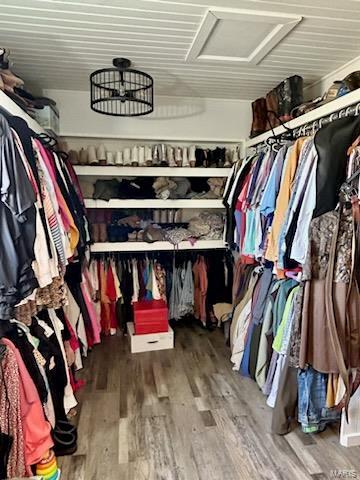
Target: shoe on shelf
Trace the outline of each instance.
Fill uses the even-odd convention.
[[[134,166],[139,166],[139,147],[137,146],[133,146],[131,153],[131,165]]]
[[[87,150],[88,156],[88,163],[91,165],[98,165],[99,163],[98,159],[97,158],[97,154],[95,146],[88,146]]]
[[[166,209],[162,209],[160,213],[160,223],[168,223],[168,210]]]
[[[80,163],[79,160],[79,154],[78,152],[74,150],[70,150],[68,153],[69,160],[72,165],[78,165]]]
[[[139,158],[139,165],[140,167],[144,167],[146,166],[145,157],[145,147],[143,146],[139,146],[138,150]]]
[[[113,152],[107,151],[106,154],[106,164],[109,165],[115,165],[114,154]]]
[[[123,151],[123,165],[126,166],[130,166],[131,164],[131,151],[129,147],[125,147]]]
[[[143,238],[145,242],[151,243],[164,240],[165,236],[165,232],[161,227],[153,225],[150,225],[145,228]]]
[[[196,157],[195,155],[196,147],[195,145],[191,145],[189,148],[189,162],[191,167],[195,167],[196,163]]]
[[[174,148],[172,146],[168,145],[167,148],[167,158],[168,166],[171,167],[176,167],[177,165],[176,161],[175,160]]]
[[[129,232],[128,235],[128,241],[134,242],[132,241],[137,241],[137,231],[132,231],[134,232]]]
[[[155,209],[157,210],[153,210],[153,221],[156,223],[160,223],[161,218],[160,211],[159,209]]]
[[[82,165],[88,165],[89,161],[89,158],[87,149],[83,148],[81,148],[79,154],[79,164]]]
[[[159,166],[160,164],[160,158],[159,145],[155,145],[154,144],[152,157],[153,161],[153,165],[155,166]]]
[[[183,147],[182,163],[182,167],[189,167],[190,165],[189,159],[188,156],[188,149],[187,147]]]
[[[96,152],[96,154],[97,160],[100,165],[106,165],[106,150],[104,145],[102,144],[101,144],[97,147]]]
[[[100,232],[99,223],[93,223],[91,226],[92,234],[92,238],[95,243],[99,243],[100,241]]]
[[[124,164],[123,156],[123,152],[121,151],[117,151],[115,155],[115,165],[119,166],[123,166]]]
[[[99,226],[99,241],[102,242],[106,242],[107,240],[107,227],[106,223],[100,223]]]
[[[160,166],[164,166],[165,167],[169,166],[166,153],[166,145],[164,144],[160,144],[159,148],[160,154]]]
[[[153,162],[152,150],[151,146],[147,145],[146,147],[145,145],[145,157],[146,165],[148,166],[152,166]]]
[[[181,147],[176,147],[175,150],[175,161],[177,166],[180,167],[182,166],[183,154]]]

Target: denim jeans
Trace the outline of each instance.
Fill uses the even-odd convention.
[[[298,371],[298,421],[301,423],[303,431],[310,433],[311,432],[321,431],[325,429],[327,423],[340,419],[340,413],[334,409],[330,409],[326,408],[327,381],[328,375],[318,372],[311,367],[307,369]]]

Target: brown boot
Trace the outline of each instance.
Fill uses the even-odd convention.
[[[276,87],[278,103],[278,112],[280,120],[284,123],[292,119],[292,110],[303,103],[303,78],[295,74],[294,76],[287,78]]]
[[[99,226],[99,230],[100,242],[107,242],[107,225],[104,223],[100,223]]]
[[[267,116],[266,113],[266,102],[265,98],[259,98],[252,103],[252,108],[253,118],[251,130],[250,137],[254,137],[263,133],[266,131]]]
[[[266,96],[267,123],[266,128],[266,130],[271,130],[269,129],[274,128],[280,125],[278,108],[278,99],[277,90],[273,88]]]
[[[99,224],[97,223],[93,223],[92,226],[92,238],[95,243],[101,242],[100,241],[100,231]]]

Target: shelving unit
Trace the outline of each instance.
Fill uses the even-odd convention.
[[[94,243],[91,247],[92,253],[117,252],[130,252],[163,251],[173,251],[175,248],[170,242],[164,241],[159,241],[154,243],[140,242],[112,242]],[[176,247],[177,250],[194,250],[217,249],[225,248],[225,243],[221,240],[199,240],[193,245],[188,241],[180,242]]]
[[[129,177],[180,177],[193,178],[198,177],[209,178],[213,177],[226,178],[229,174],[232,168],[212,168],[172,167],[124,166],[108,165],[104,166],[96,165],[75,165],[75,171],[79,178],[94,183],[96,180]],[[125,199],[95,200],[85,198],[85,206],[90,209],[184,209],[188,212],[184,215],[189,219],[201,210],[224,210],[222,199],[191,198],[181,199]],[[166,241],[153,243],[139,242],[123,242],[119,243],[113,242],[96,243],[91,246],[92,253],[109,252],[123,252],[170,251],[175,249],[173,245]],[[153,144],[161,142],[161,140],[151,139],[137,139],[137,141],[126,139],[83,137],[65,137],[69,147],[78,150],[89,145],[96,145],[103,143],[108,151],[116,151],[120,148],[130,147],[135,144]],[[193,245],[187,241],[180,243],[176,248],[180,250],[218,249],[225,248],[224,240],[199,240]],[[186,140],[165,141],[184,146],[192,144],[201,145],[206,148],[213,148],[217,145],[227,147],[239,145],[243,148],[243,142],[217,142],[216,140],[204,142],[197,140],[192,141]]]
[[[139,177],[148,176],[157,177],[161,176],[172,177],[226,177],[230,174],[230,168],[202,168],[180,167],[136,167],[114,166],[106,166],[78,165],[74,167],[77,175],[81,177],[102,178],[106,177],[110,178],[119,177]]]
[[[18,116],[24,119],[27,123],[30,129],[39,134],[42,133],[47,133],[40,125],[21,108],[0,89],[0,106],[12,115]]]
[[[290,121],[285,123],[285,127],[292,129],[297,128],[309,123],[319,120],[323,117],[330,115],[341,110],[343,110],[360,102],[360,88],[347,94],[317,108]],[[285,132],[287,130],[283,126],[279,126],[274,129],[274,131],[270,130],[251,139],[249,139],[245,142],[246,148],[251,148],[267,140],[268,138],[279,135]]]
[[[156,208],[166,209],[223,209],[224,207],[221,199],[169,199],[165,200],[157,199],[112,199],[108,201],[100,200],[85,199],[85,206],[88,208],[125,209],[137,208],[138,209],[158,209]]]

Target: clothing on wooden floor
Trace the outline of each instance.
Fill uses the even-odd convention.
[[[132,320],[132,304],[137,301],[162,299],[168,303],[169,319],[179,320],[188,316],[193,316],[205,325],[210,321],[216,321],[212,307],[218,302],[231,301],[233,281],[233,260],[231,255],[220,252],[211,252],[198,255],[177,252],[175,256],[164,252],[160,259],[152,259],[145,255],[116,255],[118,259],[93,256],[89,268],[91,283],[97,290],[96,297],[101,306],[101,331],[106,334],[112,333],[117,325],[126,330],[126,323]]]
[[[305,432],[321,431],[328,422],[338,418],[342,405],[346,409],[355,384],[352,373],[360,368],[360,315],[359,270],[360,220],[359,187],[360,149],[356,141],[352,143],[360,133],[359,118],[333,122],[328,132],[321,131],[314,137],[299,138],[293,143],[287,141],[277,151],[268,146],[261,152],[250,155],[239,165],[235,165],[225,189],[224,202],[228,210],[227,237],[229,245],[236,243],[240,255],[234,269],[232,313],[230,331],[231,361],[235,370],[254,379],[267,397],[267,404],[274,408],[273,431],[284,433],[288,432],[289,418],[294,416],[295,400],[298,396],[299,412],[298,418]],[[333,158],[329,131],[335,132],[341,144],[336,148],[341,158],[337,167],[341,178],[331,181],[333,192],[326,183],[325,173],[329,174],[329,157]],[[339,205],[334,209],[334,197]],[[300,368],[296,383],[295,372]],[[323,138],[329,139],[327,147]],[[297,382],[298,395],[294,387]]]
[[[52,446],[60,453],[59,431],[67,425],[72,431],[72,447],[76,448],[76,429],[68,423],[67,412],[78,404],[74,394],[79,385],[75,377],[75,371],[82,367],[82,356],[100,340],[100,319],[92,303],[93,288],[87,269],[86,251],[91,243],[84,202],[78,180],[71,164],[62,154],[50,149],[48,139],[34,134],[23,119],[0,113],[0,163],[2,168],[0,210],[1,231],[0,236],[1,255],[0,282],[3,287],[0,297],[0,434],[9,439],[9,456],[0,451],[0,468],[7,471],[6,478],[32,476],[32,468],[52,454],[53,478],[59,475]]]

